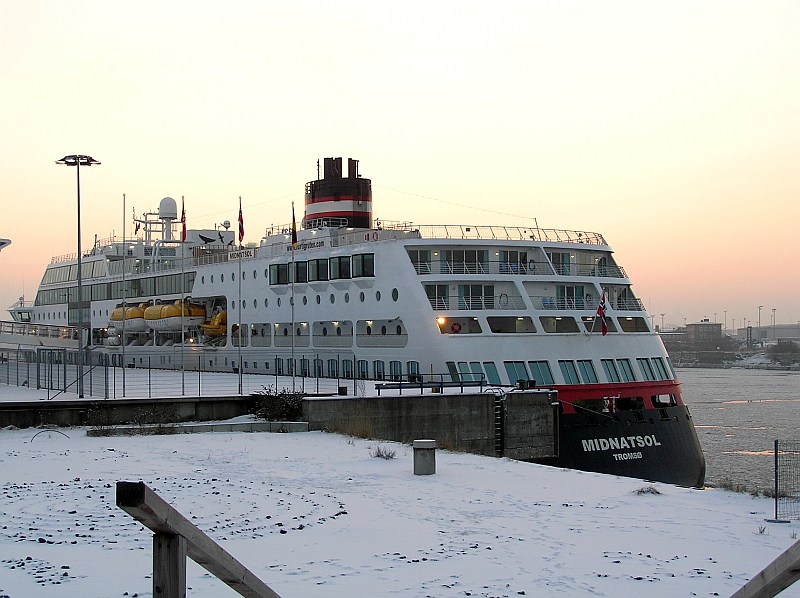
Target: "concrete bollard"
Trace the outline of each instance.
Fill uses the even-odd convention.
[[[414,466],[414,475],[428,475],[436,473],[435,451],[436,447],[436,440],[425,439],[423,440],[413,440]]]

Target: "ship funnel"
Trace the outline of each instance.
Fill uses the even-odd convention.
[[[358,160],[348,159],[348,175],[344,177],[342,157],[324,159],[323,178],[306,183],[305,200],[305,214],[301,224],[305,228],[344,226],[356,228],[370,228],[372,219],[372,206],[371,181],[360,177],[358,170]]]
[[[168,241],[172,239],[172,221],[177,220],[178,218],[177,205],[176,200],[170,197],[164,197],[159,204],[159,217],[164,223],[164,233],[163,238]]]

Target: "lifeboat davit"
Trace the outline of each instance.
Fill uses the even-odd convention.
[[[145,304],[141,304],[137,306],[130,306],[126,308],[124,317],[125,323],[124,325],[126,334],[131,333],[146,332],[148,329],[144,319]],[[109,327],[114,328],[117,333],[121,333],[122,329],[123,311],[123,307],[119,306],[112,311],[109,322]]]
[[[160,304],[148,306],[144,311],[144,320],[148,328],[158,331],[179,331],[183,328],[194,327],[201,325],[205,319],[205,309],[202,305],[194,304],[188,301],[177,300],[172,304]]]
[[[205,334],[206,334],[210,337],[218,337],[227,333],[227,315],[226,311],[220,311],[213,316],[210,320],[201,324],[201,328]]]

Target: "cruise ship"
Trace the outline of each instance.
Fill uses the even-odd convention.
[[[306,183],[302,218],[284,226],[267,230],[258,243],[245,244],[241,209],[238,225],[188,230],[174,198],[163,198],[157,210],[136,218],[134,238],[99,242],[81,256],[81,295],[78,299],[77,255],[53,258],[46,270],[33,303],[21,301],[10,310],[14,319],[45,327],[84,326],[83,338],[91,354],[118,366],[167,368],[404,382],[435,375],[449,381],[485,382],[486,386],[556,389],[559,397],[559,453],[553,465],[696,486],[703,485],[706,464],[671,361],[626,273],[603,236],[596,232],[484,225],[417,225],[374,219],[371,180],[360,175],[358,160],[348,159],[346,174],[342,158],[325,158],[321,177]]]

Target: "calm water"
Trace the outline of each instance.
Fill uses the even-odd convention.
[[[774,462],[774,439],[800,440],[800,373],[745,369],[712,369],[678,368],[676,373],[683,384],[683,396],[693,416],[696,429],[706,458],[707,470],[706,481],[713,484],[728,480],[745,486],[749,489],[773,488],[774,482],[773,470]]]

